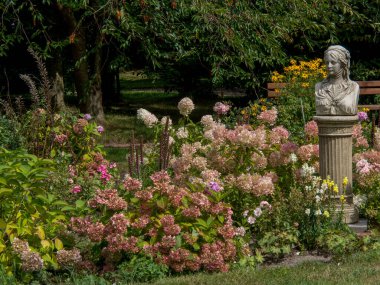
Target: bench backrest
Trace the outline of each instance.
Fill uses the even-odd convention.
[[[355,81],[359,84],[360,88],[360,95],[375,95],[380,94],[380,81]],[[281,92],[277,92],[280,90],[284,88],[287,84],[288,83],[272,83],[272,82],[267,84],[268,96],[268,98],[274,98],[280,96]]]

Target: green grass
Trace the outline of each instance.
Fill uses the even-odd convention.
[[[73,285],[71,284],[92,285],[100,284],[109,285],[113,284],[122,285],[130,284],[137,285],[149,284],[160,285],[245,285],[333,285],[354,285],[363,284],[370,285],[380,284],[380,250],[375,250],[371,251],[357,253],[346,257],[339,261],[334,261],[329,263],[313,262],[308,262],[292,267],[285,266],[268,268],[264,267],[253,269],[247,268],[232,270],[226,273],[201,273],[161,279],[155,282],[147,283],[131,283],[121,282],[113,283],[109,280],[92,275],[78,275],[74,274],[69,278],[65,278],[60,282],[52,282],[47,284]],[[0,277],[1,284],[8,285],[17,284],[12,277],[7,278],[2,271]],[[51,279],[59,280],[60,278],[51,277]]]
[[[143,72],[136,70],[138,71],[128,71],[120,73],[120,86],[122,90],[133,89],[150,89],[165,88],[166,86],[165,82],[164,81],[159,79],[149,78],[142,73]]]
[[[227,273],[211,274],[204,273],[178,277],[162,279],[152,284],[159,285],[243,285],[247,284],[254,285],[274,285],[272,284],[285,285],[335,285],[380,284],[380,250],[370,252],[358,253],[348,257],[341,261],[337,261],[329,263],[311,262],[305,263],[292,267],[263,268],[255,270],[251,269],[241,269],[232,271]]]

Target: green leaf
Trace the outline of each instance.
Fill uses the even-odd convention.
[[[0,177],[0,184],[6,185],[7,184],[7,180],[3,177]]]
[[[43,226],[38,226],[36,229],[36,233],[41,240],[44,240],[45,238],[45,232],[42,227]]]
[[[12,193],[13,190],[9,188],[0,188],[0,195],[5,194],[3,195],[7,195],[11,193]]]
[[[80,208],[83,208],[86,204],[86,202],[82,200],[78,200],[75,202],[76,208],[82,209]]]
[[[72,211],[76,210],[76,208],[72,206],[66,206],[61,209],[63,211]]]
[[[224,217],[223,215],[218,215],[217,218],[218,219],[220,223],[224,223],[225,218]]]
[[[55,238],[54,245],[55,243],[55,247],[58,251],[59,250],[63,249],[63,244],[61,240],[57,238]]]
[[[200,249],[200,245],[197,243],[195,243],[192,245],[194,250],[197,251],[201,250]]]
[[[176,248],[180,248],[182,245],[182,236],[178,235],[176,237]]]
[[[51,244],[50,243],[48,240],[41,240],[41,244],[43,248],[48,247],[50,247]]]

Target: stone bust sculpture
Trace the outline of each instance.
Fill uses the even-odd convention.
[[[324,52],[324,59],[328,73],[328,76],[321,82],[317,83],[315,87],[316,105],[316,115],[339,116],[352,116],[357,114],[357,110],[359,95],[359,87],[357,83],[349,79],[350,57],[350,53],[344,47],[337,45],[332,45]]]

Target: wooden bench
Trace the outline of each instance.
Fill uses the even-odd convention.
[[[380,81],[355,81],[359,84],[360,88],[360,95],[380,95]],[[267,84],[268,96],[268,98],[275,98],[281,95],[281,89],[282,89],[288,84],[286,83],[272,83],[272,82]],[[359,108],[366,108],[370,110],[380,110],[380,105],[359,105]]]

